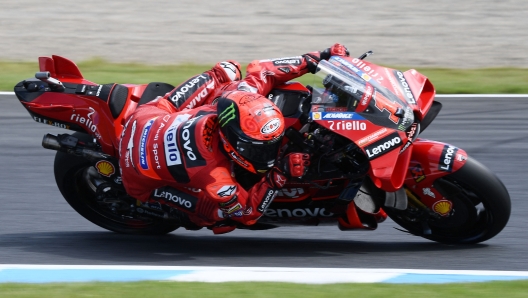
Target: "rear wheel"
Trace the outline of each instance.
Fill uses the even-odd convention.
[[[454,244],[459,243],[478,243],[490,239],[502,231],[509,219],[511,211],[511,202],[508,192],[503,184],[491,171],[474,159],[468,158],[465,165],[458,171],[438,179],[434,184],[435,188],[448,200],[453,204],[451,213],[444,217],[429,216],[411,203],[407,209],[403,211],[389,208],[385,210],[391,219],[411,233],[437,242]]]
[[[129,197],[124,193],[114,192],[116,198],[101,200],[100,191],[104,182],[90,162],[82,157],[61,152],[57,152],[55,159],[54,168],[56,182],[61,193],[68,203],[82,216],[93,223],[105,229],[119,233],[132,234],[148,234],[157,235],[169,233],[178,228],[178,223],[160,218],[141,217],[131,208],[135,202],[134,198]],[[91,137],[85,134],[75,132],[74,136],[85,142],[90,142]]]

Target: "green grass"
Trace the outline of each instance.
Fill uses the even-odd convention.
[[[528,94],[528,69],[510,68],[466,69],[416,68],[430,79],[439,94]]]
[[[528,69],[512,68],[464,69],[416,68],[430,79],[439,94],[457,94],[461,93],[472,94],[528,94]],[[146,83],[156,81],[169,83],[176,85],[184,81],[191,76],[210,69],[213,65],[202,65],[188,64],[159,66],[151,65],[110,63],[101,59],[95,59],[78,63],[80,69],[86,79],[98,83]],[[38,68],[37,62],[32,63],[24,62],[0,62],[0,91],[12,91],[15,84],[27,78],[33,77]],[[298,79],[304,83],[311,83],[312,79],[309,75]],[[394,67],[404,71],[410,67]]]
[[[46,284],[0,284],[0,297],[55,297],[143,297],[176,297],[180,298],[191,297],[227,297],[231,298],[244,297],[286,297],[290,298],[349,297],[421,297],[436,298],[477,297],[481,298],[496,297],[528,297],[528,281],[509,281],[507,282],[470,283],[432,284],[419,285],[407,284],[346,284],[308,285],[285,283],[198,283],[163,282],[110,283],[68,283]]]

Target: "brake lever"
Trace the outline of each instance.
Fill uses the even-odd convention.
[[[369,56],[373,54],[373,51],[370,50],[366,52],[359,57],[357,58],[361,60],[362,60]]]

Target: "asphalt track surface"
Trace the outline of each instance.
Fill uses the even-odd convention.
[[[496,237],[478,245],[456,246],[439,244],[398,231],[395,224],[388,219],[378,230],[370,232],[343,232],[334,227],[292,227],[263,231],[235,231],[228,234],[215,236],[209,230],[193,231],[178,230],[166,236],[141,236],[119,235],[99,228],[75,213],[63,199],[56,187],[53,175],[54,152],[40,147],[42,136],[46,133],[62,133],[66,131],[34,122],[13,95],[0,95],[0,264],[135,265],[305,267],[443,269],[460,270],[528,270],[527,241],[528,211],[528,188],[526,169],[528,165],[528,98],[439,98],[445,107],[422,137],[447,142],[462,148],[496,173],[509,190],[512,200],[512,215],[506,228]]]

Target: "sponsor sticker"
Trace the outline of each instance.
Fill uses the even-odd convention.
[[[194,94],[200,87],[210,80],[210,76],[206,74],[200,74],[190,79],[179,86],[169,95],[169,99],[173,102],[176,107],[180,107],[187,99],[190,95]],[[206,90],[211,88],[205,88]],[[214,81],[213,86],[214,88]]]
[[[218,121],[221,127],[224,127],[227,123],[236,118],[235,112],[235,107],[234,103],[232,103],[218,115]]]
[[[374,67],[369,66],[365,61],[358,58],[354,58],[353,57],[352,62],[357,68],[355,68],[359,70],[355,72],[357,73],[361,76],[360,71],[365,72],[370,78],[374,78],[377,82],[381,83],[384,79],[384,77],[379,74]]]
[[[332,108],[325,108],[326,112],[312,112],[312,119],[315,120],[343,120],[341,119],[348,120],[365,120],[365,118],[360,115],[360,114],[352,112],[334,111],[330,111],[328,110]],[[338,108],[333,108],[336,109]]]
[[[450,145],[444,145],[441,156],[440,157],[438,169],[442,171],[451,172],[452,172],[452,169],[454,162],[456,154],[457,154],[458,148]]]
[[[294,57],[289,57],[279,58],[273,59],[271,60],[275,66],[286,65],[300,65],[302,62],[302,57],[300,56],[296,56]]]
[[[357,141],[357,145],[361,147],[362,147],[373,142],[390,133],[390,130],[386,128],[383,128]]]
[[[450,201],[446,200],[441,200],[435,203],[434,203],[432,207],[434,212],[443,216],[448,216],[452,209],[452,204]]]
[[[90,107],[88,107],[89,111],[86,115],[86,117],[80,114],[74,113],[71,116],[70,120],[85,126],[88,130],[88,132],[91,132],[96,138],[101,139],[101,136],[97,128],[97,124],[98,120],[97,114],[94,108]]]
[[[284,188],[280,190],[279,189],[278,196],[282,196],[292,198],[296,198],[300,197],[300,195],[304,194],[304,189],[302,188]]]
[[[132,154],[134,146],[134,139],[137,123],[137,122],[135,119],[132,124],[130,137],[127,146],[127,152],[125,158],[125,163],[126,167],[131,167],[129,166],[135,167]]]
[[[196,126],[197,120],[201,118],[202,114],[189,120],[182,125],[181,132],[179,139],[180,144],[183,148],[185,162],[185,166],[188,168],[202,166],[203,166],[207,163],[203,158],[199,152],[196,142],[195,134],[196,130]]]
[[[260,130],[261,133],[264,134],[270,134],[276,131],[280,128],[281,124],[280,120],[279,118],[275,118],[270,120],[265,124],[264,124]]]
[[[400,146],[402,142],[401,138],[398,133],[395,132],[365,147],[364,149],[366,153],[369,160],[371,160],[387,153],[395,149]]]
[[[322,114],[322,118],[325,120],[347,119],[349,120],[356,119],[364,119],[363,117],[356,113],[352,112],[326,112]]]
[[[334,214],[325,210],[325,208],[296,208],[294,209],[267,209],[264,214],[264,216],[270,217],[274,217],[285,218],[283,217],[292,218],[318,217],[330,217],[334,216]]]
[[[108,177],[112,176],[115,172],[115,168],[111,162],[104,160],[100,161],[98,161],[95,165],[96,170],[97,168],[97,172],[103,176]]]
[[[347,108],[345,107],[327,107],[325,108],[324,108],[326,112],[346,112],[347,110]]]
[[[258,211],[262,213],[266,210],[269,205],[277,195],[278,193],[279,192],[272,189],[268,189],[264,198],[261,202],[257,208]]]
[[[178,115],[170,126],[165,132],[164,137],[164,146],[166,162],[167,166],[173,166],[182,164],[181,155],[178,147],[177,138],[176,134],[179,126],[184,122],[188,120],[192,116],[189,114],[181,114],[183,115]]]
[[[66,129],[70,129],[70,125],[65,124],[57,122],[53,120],[48,119],[39,117],[37,116],[33,116],[34,121],[52,126],[53,126]]]
[[[329,129],[333,131],[363,131],[367,129],[367,126],[366,121],[335,121],[331,120],[327,122],[330,126]]]
[[[374,88],[370,83],[366,83],[365,90],[356,109],[356,111],[361,112],[365,111],[367,109],[370,102],[374,96],[374,92],[375,92]]]
[[[139,150],[140,164],[141,168],[146,170],[150,168],[149,167],[147,159],[147,142],[149,134],[155,119],[150,119],[145,125],[142,131],[140,141]]]
[[[431,196],[429,197],[435,198],[436,198],[436,197],[433,191],[429,188],[423,188],[422,190],[424,195]]]
[[[424,171],[421,165],[420,164],[416,164],[415,166],[410,168],[410,171],[412,176],[415,181],[416,182],[418,183],[422,181],[426,178]]]
[[[181,208],[189,211],[194,213],[197,203],[197,198],[185,193],[175,189],[167,187],[163,187],[155,190],[152,195],[154,198],[161,199],[174,204]]]
[[[400,85],[403,90],[403,94],[407,102],[411,104],[416,104],[416,101],[414,96],[406,79],[405,79],[404,75],[401,71],[397,71],[395,72],[399,80]]]

